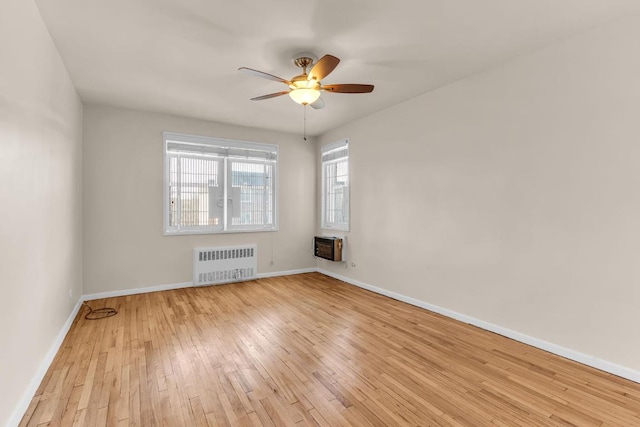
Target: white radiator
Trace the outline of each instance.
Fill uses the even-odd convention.
[[[194,286],[235,282],[253,279],[257,277],[257,244],[240,246],[226,247],[193,248],[193,278]]]

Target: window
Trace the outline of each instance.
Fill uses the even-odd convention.
[[[344,140],[339,142],[322,147],[321,151],[322,157],[322,228],[349,231],[349,183],[348,140]]]
[[[165,234],[198,234],[249,231],[268,231],[277,229],[276,205],[276,184],[277,146],[164,132],[165,159],[164,210]]]

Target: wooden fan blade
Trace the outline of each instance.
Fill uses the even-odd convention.
[[[245,67],[241,67],[237,70],[239,71],[259,77],[264,78],[271,80],[276,81],[290,85],[291,83],[290,81],[271,74],[256,70]]]
[[[273,93],[257,97],[252,98],[249,100],[256,101],[273,98],[276,97],[288,94],[291,91],[283,91],[281,92]]]
[[[340,59],[334,56],[330,55],[325,55],[314,65],[308,75],[308,80],[314,80],[319,81],[331,73],[336,67],[340,61]]]
[[[369,93],[373,91],[374,87],[373,85],[361,84],[335,84],[331,85],[325,85],[321,88],[327,91],[337,93]]]
[[[325,107],[325,104],[322,98],[320,97],[314,102],[310,104],[309,104],[312,108],[317,109],[321,109]]]

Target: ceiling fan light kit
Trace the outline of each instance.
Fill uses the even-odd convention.
[[[293,89],[288,93],[291,99],[297,103],[305,106],[314,103],[320,96],[320,91],[316,89],[302,88]]]
[[[322,87],[321,80],[332,72],[336,67],[340,61],[337,57],[330,55],[326,55],[316,62],[312,54],[297,54],[293,61],[296,66],[302,69],[302,74],[296,76],[289,80],[278,77],[268,73],[244,67],[239,68],[239,71],[286,84],[289,88],[289,90],[256,97],[250,99],[256,101],[272,98],[287,94],[297,103],[304,106],[309,105],[316,109],[324,107],[324,102],[321,102],[320,96],[322,91],[338,93],[368,93],[373,91],[374,85],[352,84],[335,84]],[[306,69],[312,66],[308,74]]]
[[[320,97],[320,83],[314,80],[308,80],[306,74],[294,77],[294,78],[289,86],[291,90],[288,94],[293,100],[299,104],[304,105],[312,104],[314,102]]]

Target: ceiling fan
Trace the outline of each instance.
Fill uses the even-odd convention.
[[[321,59],[314,63],[313,55],[309,54],[297,54],[293,61],[296,66],[302,69],[302,74],[295,76],[289,80],[281,78],[271,74],[249,68],[243,67],[239,68],[239,71],[286,84],[289,88],[283,91],[252,98],[250,100],[257,101],[272,98],[288,94],[294,101],[304,106],[309,105],[313,108],[318,109],[325,107],[324,101],[320,97],[322,91],[338,93],[371,93],[375,86],[366,84],[336,84],[322,85],[321,80],[331,73],[336,67],[341,59],[331,55],[325,55]],[[308,73],[306,72],[308,67],[312,67]]]

